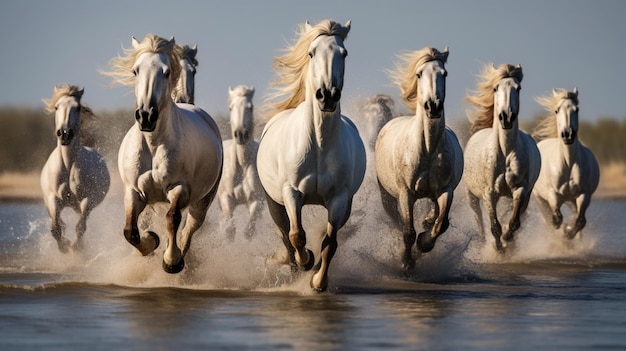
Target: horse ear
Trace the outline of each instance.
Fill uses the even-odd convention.
[[[558,89],[554,88],[552,90],[553,95],[555,95],[555,97],[558,93]]]
[[[450,47],[446,46],[441,54],[442,54],[443,57],[446,62],[449,54],[449,48]]]
[[[311,30],[312,29],[312,25],[310,24],[308,20],[305,23],[305,29],[307,32]]]
[[[175,44],[175,37],[173,36],[171,36],[169,40],[169,41],[171,44]]]
[[[190,52],[191,56],[195,58],[195,57],[197,53],[197,44],[193,44],[195,45],[191,48]]]
[[[228,90],[230,96],[233,92],[233,90],[232,86],[230,86],[229,85]]]
[[[351,20],[349,20],[345,23],[344,28],[345,26],[348,30],[349,31],[351,27]]]
[[[77,96],[79,99],[82,98],[82,97],[84,93],[84,87],[80,87],[78,91],[77,92]]]
[[[131,42],[134,49],[137,49],[138,48],[140,44],[138,40],[133,36],[131,38]]]
[[[577,98],[579,91],[577,87],[576,87],[574,87],[573,92],[576,96]]]
[[[522,69],[521,63],[520,65],[519,62],[516,66],[516,68],[521,69]]]
[[[249,90],[250,90],[250,98],[253,98],[255,91],[255,90],[254,86],[251,86]]]

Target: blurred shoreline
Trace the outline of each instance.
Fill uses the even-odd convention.
[[[0,175],[0,203],[15,202],[42,202],[42,194],[40,184],[40,176],[39,172],[20,173],[16,172],[5,172]],[[599,187],[593,195],[593,199],[626,199],[626,164],[619,163],[615,164],[601,166],[601,177]],[[122,186],[116,174],[112,174],[112,182],[111,187],[115,187]]]

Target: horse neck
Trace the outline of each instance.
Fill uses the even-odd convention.
[[[442,110],[440,118],[429,118],[426,114],[425,110],[419,106],[416,108],[416,116],[418,132],[418,135],[423,135],[423,142],[427,152],[430,153],[437,149],[441,142],[444,135],[445,127],[445,111]]]
[[[513,124],[512,128],[508,129],[502,128],[499,121],[497,116],[494,116],[493,124],[491,129],[494,131],[493,135],[496,143],[503,154],[507,155],[514,151],[516,147],[518,136],[518,132],[519,128],[517,122]]]
[[[579,157],[580,143],[577,137],[571,145],[567,145],[560,140],[558,141],[560,151],[559,153],[562,157],[564,163],[570,166],[577,161]]]
[[[312,110],[312,117],[313,131],[317,145],[322,149],[327,145],[337,139],[339,134],[339,125],[341,118],[341,113],[340,104],[338,101],[335,111],[331,112],[325,112],[319,109],[315,100],[315,99],[309,100],[309,106]]]
[[[235,146],[235,151],[238,165],[243,166],[249,164],[254,161],[254,157],[256,153],[254,147],[253,148],[254,141],[252,138],[242,145],[238,144],[234,139],[233,142]]]
[[[176,143],[174,130],[178,129],[179,122],[181,117],[181,111],[173,101],[159,113],[159,121],[155,130],[149,133],[142,133],[152,154],[156,153],[156,148],[162,145],[170,143]]]
[[[72,165],[76,162],[81,147],[80,140],[80,133],[78,132],[74,135],[74,140],[68,145],[62,145],[60,140],[57,141],[57,147],[60,151],[61,158],[64,168],[70,169]]]

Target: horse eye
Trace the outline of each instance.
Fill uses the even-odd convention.
[[[445,72],[444,70],[443,75],[444,78],[448,76],[448,72],[446,70]]]
[[[574,107],[574,111],[578,113],[579,112],[579,108],[580,107],[576,106]]]
[[[138,72],[137,69],[134,69],[133,71],[133,75],[136,76],[137,76]]]
[[[420,73],[419,71],[416,75],[418,79],[421,79],[422,75],[421,71]]]
[[[170,70],[169,69],[165,69],[163,72],[163,73],[165,77],[165,78],[169,78],[170,74]]]
[[[498,88],[497,84],[496,86],[493,87],[493,92],[497,92]]]
[[[313,52],[309,52],[308,55],[310,58],[313,58]]]

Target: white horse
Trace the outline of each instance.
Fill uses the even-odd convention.
[[[195,81],[196,67],[198,66],[198,62],[196,58],[197,50],[197,44],[190,48],[187,44],[180,46],[176,44],[176,50],[179,51],[180,57],[179,61],[181,68],[181,72],[176,84],[172,92],[172,99],[177,103],[183,103],[194,104],[195,88]]]
[[[477,110],[472,121],[472,134],[465,147],[465,161],[464,180],[470,205],[475,215],[479,230],[484,238],[484,229],[480,204],[481,199],[487,211],[497,250],[503,253],[507,243],[512,241],[514,232],[519,229],[521,224],[520,217],[526,210],[532,190],[540,171],[541,159],[535,142],[530,135],[519,129],[518,123],[519,105],[519,95],[523,74],[521,66],[504,64],[497,67],[490,65],[486,66],[481,75],[482,79],[475,94],[466,97],[467,101],[476,106]],[[495,208],[500,197],[512,197],[512,213],[508,224],[503,230]]]
[[[373,151],[375,146],[377,136],[379,132],[385,124],[395,117],[395,104],[392,98],[385,94],[376,94],[376,95],[369,97],[361,108],[360,113],[362,114],[365,126],[367,141],[366,145]]]
[[[413,268],[415,264],[412,254],[412,248],[415,242],[422,253],[432,251],[436,239],[450,226],[448,217],[453,198],[454,190],[461,180],[463,169],[463,153],[457,138],[453,131],[446,127],[444,107],[446,89],[445,84],[447,73],[445,66],[448,55],[447,47],[442,53],[430,46],[419,50],[401,55],[395,70],[390,73],[392,79],[400,88],[402,97],[410,109],[416,111],[414,116],[396,117],[385,125],[378,135],[375,148],[376,171],[380,188],[383,207],[393,220],[402,226],[405,248],[402,265],[407,269]],[[421,198],[428,198],[434,202],[434,210],[425,217],[424,224],[426,230],[417,237],[414,225],[414,203]]]
[[[223,141],[224,149],[224,166],[221,180],[218,191],[218,197],[220,206],[227,224],[226,231],[231,237],[235,235],[235,227],[232,221],[233,213],[236,206],[240,204],[247,204],[249,216],[244,233],[248,239],[254,234],[255,224],[260,216],[264,199],[264,195],[257,170],[256,160],[259,141],[254,140],[253,99],[255,89],[240,85],[233,88],[229,87],[229,98],[230,120],[232,139]]]
[[[137,223],[138,217],[149,203],[168,202],[169,206],[166,216],[166,228],[169,241],[163,257],[163,269],[170,274],[180,272],[184,266],[184,257],[189,248],[192,236],[203,223],[208,209],[216,194],[222,170],[223,155],[221,139],[218,127],[211,117],[201,109],[189,104],[175,104],[171,98],[171,91],[178,78],[181,69],[174,39],[167,40],[149,33],[141,42],[132,39],[133,49],[125,49],[126,56],[113,58],[110,62],[113,71],[103,73],[112,77],[114,83],[135,87],[136,102],[135,123],[127,133],[121,144],[118,157],[118,166],[124,186],[126,220],[123,232],[127,241],[139,250],[141,254],[146,255],[154,251],[159,245],[159,236],[150,230],[140,235]],[[178,241],[177,235],[182,219],[181,211],[188,207],[188,213]]]
[[[65,225],[61,218],[61,212],[64,207],[72,207],[80,216],[76,226],[76,238],[71,247],[78,250],[82,248],[82,239],[85,232],[87,219],[92,210],[102,202],[108,191],[110,183],[110,176],[104,159],[98,152],[81,144],[81,119],[92,118],[93,114],[89,108],[80,103],[85,90],[72,85],[64,84],[54,88],[53,96],[45,101],[47,113],[55,113],[55,129],[57,137],[57,145],[50,155],[42,170],[40,179],[44,202],[48,213],[51,219],[51,232],[56,241],[61,252],[67,252],[70,245],[69,240],[64,237]]]
[[[302,225],[302,207],[307,204],[323,205],[328,211],[327,227],[323,237],[320,262],[311,279],[311,287],[318,291],[326,290],[329,266],[337,247],[337,232],[346,222],[350,215],[353,197],[363,181],[366,164],[365,148],[355,125],[346,117],[341,114],[340,101],[343,84],[346,50],[343,43],[350,29],[350,21],[344,26],[332,20],[325,20],[314,26],[305,24],[298,29],[299,38],[284,56],[275,58],[274,67],[278,69],[275,87],[280,87],[276,96],[288,95],[286,98],[271,105],[269,114],[274,116],[267,124],[262,134],[257,157],[257,166],[262,185],[266,193],[270,213],[281,234],[289,255],[289,262],[305,270],[312,268],[314,261],[313,253],[306,248],[306,235]]]
[[[591,201],[592,195],[598,187],[600,174],[598,163],[591,150],[582,144],[578,138],[578,89],[574,88],[572,92],[562,89],[555,89],[551,95],[543,97],[537,99],[538,103],[547,109],[550,113],[542,121],[536,131],[536,136],[542,140],[537,144],[541,155],[541,171],[533,192],[546,223],[551,223],[555,229],[561,228],[563,221],[563,216],[560,209],[565,202],[575,205],[576,213],[573,223],[567,224],[563,227],[565,238],[573,239],[586,225],[585,213]]]

